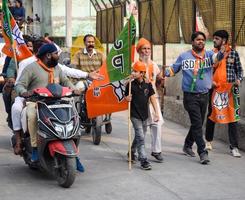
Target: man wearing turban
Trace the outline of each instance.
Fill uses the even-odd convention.
[[[58,83],[64,86],[69,87],[73,89],[74,87],[67,77],[65,76],[60,67],[57,66],[59,57],[57,47],[53,44],[44,44],[39,50],[36,56],[37,56],[38,60],[25,67],[20,76],[15,88],[18,95],[25,97],[30,96],[33,90],[42,87],[46,87],[50,83]],[[38,160],[37,151],[37,117],[36,112],[35,103],[31,103],[27,105],[27,110],[28,128],[30,135],[31,143],[32,149],[33,147],[32,160],[34,162]]]
[[[161,73],[156,63],[151,60],[151,45],[149,41],[143,38],[141,38],[138,42],[136,49],[139,55],[139,60],[145,64],[146,68],[146,77],[152,84],[156,97],[160,97],[159,96],[156,89],[156,84],[155,86],[157,76],[160,76]],[[161,138],[162,130],[163,118],[161,114],[161,111],[159,101],[157,101],[157,108],[159,113],[159,119],[156,123],[153,119],[154,119],[154,110],[151,104],[150,105],[148,122],[150,126],[150,130],[152,138],[151,147],[152,152],[151,155],[156,158],[158,162],[162,162],[163,160],[162,153],[161,155],[162,150],[161,143]]]

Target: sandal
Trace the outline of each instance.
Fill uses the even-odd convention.
[[[14,148],[14,154],[17,155],[21,155],[22,153],[21,142],[17,143],[19,142],[17,142]]]

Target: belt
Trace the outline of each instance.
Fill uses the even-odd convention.
[[[184,92],[185,95],[200,96],[204,96],[209,94],[209,92],[199,93],[198,93]]]

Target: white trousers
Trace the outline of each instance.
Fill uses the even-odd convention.
[[[15,98],[15,101],[13,105],[12,104],[12,108],[11,112],[12,114],[12,118],[13,130],[16,131],[20,130],[22,129],[21,120],[21,113],[24,107],[24,101],[25,99],[21,97],[20,98],[19,96]]]
[[[149,114],[148,123],[150,127],[151,139],[151,151],[155,153],[160,153],[162,150],[162,141],[161,143],[162,137],[162,126],[164,122],[161,112],[161,111],[158,99],[157,100],[157,107],[159,115],[159,120],[158,122],[154,122],[153,117],[155,112],[153,107],[151,103],[149,106]]]

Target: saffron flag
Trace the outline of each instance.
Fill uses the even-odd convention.
[[[33,55],[32,54],[31,52],[27,47],[23,38],[22,33],[19,28],[17,24],[9,10],[7,4],[7,0],[3,0],[2,3],[2,7],[3,15],[1,19],[3,28],[3,34],[2,32],[5,42],[5,44],[2,50],[3,53],[10,57],[14,57],[13,48],[15,49],[17,61],[19,61],[29,57]]]
[[[213,90],[212,97],[212,112],[209,118],[213,121],[217,123],[221,123],[224,124],[239,121],[240,117],[240,103],[239,88],[236,86],[232,86],[231,82],[226,84],[221,85],[223,86],[219,86]]]
[[[217,64],[216,63],[216,68],[214,73],[213,76],[213,82],[214,80],[216,86],[213,90],[212,96],[211,99],[212,108],[212,112],[209,118],[211,120],[217,123],[222,123],[224,124],[238,121],[240,118],[240,103],[239,88],[231,83],[230,84],[227,80],[227,74],[226,70],[227,66],[226,65],[228,56],[231,50],[232,49],[228,46],[227,45],[225,54],[223,59]]]
[[[125,88],[124,79],[128,77],[131,73],[131,64],[134,57],[135,47],[136,26],[135,21],[133,16],[131,16],[122,31],[119,35],[118,39],[115,41],[113,46],[109,53],[107,58],[99,70],[100,74],[104,75],[104,80],[98,81],[94,80],[89,88],[86,93],[86,99],[87,105],[88,117],[91,118],[101,115],[124,110],[128,109],[128,103],[124,98],[124,94]]]

